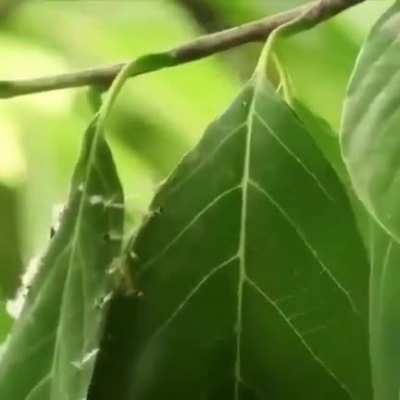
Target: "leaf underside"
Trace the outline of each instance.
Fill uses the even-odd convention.
[[[382,17],[373,28],[361,52],[349,86],[345,103],[341,137],[342,152],[356,192],[361,200],[380,225],[400,242],[400,209],[398,205],[398,194],[400,190],[400,180],[398,179],[400,142],[399,138],[400,108],[400,76],[398,72],[400,68],[400,60],[398,56],[400,49],[400,2],[397,1]]]
[[[400,358],[398,352],[400,317],[400,309],[398,301],[400,293],[400,282],[398,278],[398,268],[400,261],[400,245],[378,225],[371,222],[370,241],[371,274],[370,293],[371,300],[370,315],[370,345],[375,398],[385,400],[397,400],[400,387],[400,381],[398,372],[400,367]]]
[[[333,170],[321,154],[297,117],[278,96],[266,80],[258,78],[249,82],[229,110],[208,129],[200,143],[181,163],[156,196],[151,208],[152,214],[137,236],[131,249],[133,271],[139,298],[114,303],[108,328],[109,342],[101,357],[95,376],[91,398],[97,400],[110,398],[144,400],[161,399],[310,399],[310,392],[315,399],[371,399],[367,337],[368,267],[347,198]]]
[[[370,214],[370,229],[367,238],[371,261],[370,304],[370,344],[375,398],[381,400],[398,400],[400,385],[399,371],[400,367],[399,343],[400,327],[400,284],[398,267],[400,262],[400,210],[399,203],[400,183],[399,176],[400,166],[399,162],[400,142],[399,130],[400,118],[400,60],[398,56],[400,49],[400,3],[398,0],[380,19],[372,30],[362,49],[349,87],[345,104],[341,138],[342,151],[356,194]]]
[[[61,219],[60,226],[40,264],[40,268],[27,297],[22,314],[15,325],[0,364],[0,378],[1,398],[17,400],[64,400],[86,398],[99,346],[107,308],[105,302],[111,289],[111,278],[106,272],[112,262],[120,253],[123,220],[122,191],[108,146],[101,136],[96,134],[96,119],[87,130],[80,159],[74,173],[69,199]]]

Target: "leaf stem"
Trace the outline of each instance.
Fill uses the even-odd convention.
[[[194,61],[252,42],[265,41],[274,30],[295,20],[307,10],[307,16],[303,19],[301,24],[294,24],[292,29],[288,33],[292,34],[309,29],[322,22],[355,5],[363,2],[366,0],[319,0],[310,5],[298,7],[288,11],[258,20],[239,26],[201,37],[183,45],[172,49],[168,51],[141,57],[129,63],[123,63],[57,75],[31,79],[9,80],[0,80],[0,99],[42,92],[87,86],[98,85],[109,86],[121,70],[128,64],[138,63],[138,66],[129,77],[152,72],[168,67],[179,65]],[[150,62],[157,59],[169,60],[164,63]]]
[[[104,132],[105,124],[107,118],[115,102],[118,95],[127,79],[150,71],[153,71],[167,67],[173,64],[174,60],[170,57],[169,53],[161,53],[159,54],[152,54],[143,56],[124,65],[115,78],[112,83],[105,100],[101,105],[98,113],[97,132]]]
[[[312,28],[317,22],[315,18],[320,15],[322,9],[327,4],[327,0],[319,0],[317,3],[304,6],[303,11],[294,18],[276,28],[268,38],[262,50],[256,69],[255,73],[264,75],[265,74],[274,50],[275,44],[280,38]],[[319,14],[315,14],[315,10],[319,10]]]

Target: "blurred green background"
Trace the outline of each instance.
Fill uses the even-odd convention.
[[[0,79],[28,78],[128,60],[136,56],[169,48],[208,32],[219,30],[294,7],[303,3],[299,0],[206,0],[42,1],[0,0]],[[91,116],[84,88],[39,94],[0,101],[0,341],[4,338],[11,321],[3,311],[6,299],[13,297],[23,270],[45,247],[58,212],[67,195],[70,176],[78,154],[81,138]],[[125,188],[128,210],[127,233],[131,231],[145,213],[147,205],[159,183],[198,140],[207,125],[225,110],[251,72],[260,50],[260,45],[252,44],[195,63],[137,78],[126,86],[113,112],[109,133],[119,172]],[[387,7],[390,1],[380,0],[367,2],[308,32],[291,39],[285,46],[282,57],[290,72],[297,97],[338,130],[345,88],[361,44],[374,21]]]

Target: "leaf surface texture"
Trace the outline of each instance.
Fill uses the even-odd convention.
[[[348,90],[345,104],[341,134],[341,142],[342,152],[357,195],[379,224],[398,242],[400,241],[400,209],[398,205],[398,195],[400,191],[400,182],[399,177],[400,163],[399,159],[400,143],[398,131],[400,120],[400,77],[399,73],[400,65],[398,54],[400,50],[400,2],[397,1],[379,20],[373,28],[360,53]]]
[[[96,118],[86,132],[81,155],[73,176],[69,199],[60,220],[60,226],[41,261],[39,269],[26,300],[22,314],[15,325],[0,364],[0,378],[1,398],[19,400],[78,400],[86,398],[99,348],[109,296],[112,289],[112,280],[107,271],[120,253],[123,220],[122,191],[109,148],[102,135],[96,134]]]
[[[138,299],[115,302],[108,328],[109,348],[103,353],[95,377],[91,399],[106,399],[113,395],[120,399],[150,400],[163,398],[174,399],[309,399],[312,392],[312,398],[341,399],[367,399],[371,398],[367,342],[368,266],[347,198],[337,177],[294,112],[281,100],[267,80],[255,77],[247,85],[226,113],[210,126],[196,148],[186,156],[155,197],[148,220],[137,235],[130,250]],[[103,383],[111,375],[114,384]],[[131,318],[130,324],[125,317],[129,311]]]

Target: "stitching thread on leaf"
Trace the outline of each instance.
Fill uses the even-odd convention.
[[[179,314],[187,304],[194,296],[207,281],[213,276],[225,267],[232,263],[232,262],[239,257],[235,253],[235,255],[229,258],[210,270],[189,292],[184,299],[176,308],[171,314],[171,315],[155,332],[151,337],[150,341],[155,337],[161,334],[161,333]]]
[[[342,382],[339,379],[330,368],[326,366],[323,362],[315,353],[295,326],[278,305],[251,279],[247,277],[247,281],[251,287],[256,290],[256,291],[265,301],[271,305],[287,324],[291,330],[297,337],[308,352],[317,363],[327,372],[329,376],[333,378],[340,387],[346,392],[351,400],[353,396],[349,388]]]
[[[231,193],[239,189],[240,189],[240,185],[236,185],[226,190],[218,195],[195,215],[188,224],[183,227],[175,236],[160,252],[144,263],[141,268],[144,272],[146,270],[164,255],[166,254],[168,250],[176,244],[179,240],[199,219],[217,203],[222,199]]]

